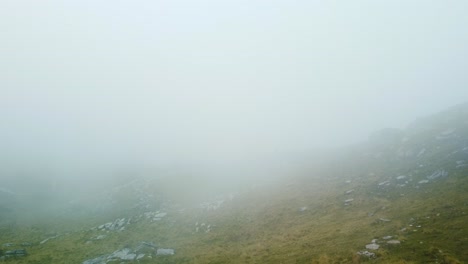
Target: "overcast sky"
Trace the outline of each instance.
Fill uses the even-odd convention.
[[[197,0],[134,0],[130,1],[108,0],[53,1],[45,0],[3,0],[0,4],[0,141],[3,163],[24,165],[26,161],[64,168],[70,165],[141,163],[205,160],[234,160],[252,156],[340,145],[365,140],[372,131],[385,127],[403,127],[417,117],[430,114],[468,100],[468,1],[454,1],[385,1]]]

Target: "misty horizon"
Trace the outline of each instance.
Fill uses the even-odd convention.
[[[398,2],[386,3],[343,3],[339,6],[329,3],[243,1],[235,3],[205,0],[194,3],[181,1],[161,2],[138,1],[133,3],[83,1],[79,3],[20,1],[7,1],[0,12],[3,36],[0,48],[2,73],[0,83],[2,167],[7,178],[16,170],[50,173],[78,179],[88,174],[98,175],[119,170],[193,166],[229,168],[240,164],[259,163],[272,157],[339,147],[365,141],[372,132],[386,127],[403,128],[416,118],[432,114],[467,100],[466,78],[468,40],[463,25],[467,22],[463,12],[464,2],[456,1],[454,5]]]

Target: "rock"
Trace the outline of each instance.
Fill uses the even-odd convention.
[[[384,236],[383,238],[384,240],[388,240],[392,238],[394,236]]]
[[[2,247],[10,247],[14,246],[14,243],[6,243],[2,245],[4,246]]]
[[[299,212],[303,212],[307,210],[307,208],[305,205],[303,208],[302,206],[299,210]]]
[[[350,198],[352,199],[348,199],[343,202],[347,203],[350,203],[354,201],[354,199]]]
[[[100,230],[114,231],[116,230],[121,231],[125,230],[125,225],[129,224],[129,221],[126,221],[126,218],[120,218],[122,219],[117,219],[112,222],[109,222],[101,225],[96,228]]]
[[[128,248],[123,248],[125,249],[118,250],[109,255],[107,258],[108,261],[117,260],[133,260],[135,259],[137,255],[136,254],[132,252],[132,250]]]
[[[425,177],[429,180],[433,180],[436,179],[440,177],[446,177],[448,174],[448,172],[444,170],[436,170],[436,171],[431,174],[432,175]]]
[[[120,250],[114,251],[113,253],[99,256],[99,257],[82,262],[82,264],[102,264],[118,262],[123,261],[128,261],[141,260],[147,256],[147,258],[151,258],[151,255],[154,254],[156,246],[151,242],[141,242],[135,250],[128,248],[124,248]]]
[[[388,243],[386,244],[395,245],[399,245],[401,242],[398,240],[390,240],[386,242]]]
[[[430,182],[427,180],[422,180],[417,183],[419,184],[425,184]]]
[[[159,221],[167,215],[167,213],[158,211],[154,212],[146,212],[143,214],[147,219],[151,219],[151,221]]]
[[[24,249],[16,249],[18,250],[13,250],[5,251],[5,254],[4,252],[5,257],[9,258],[10,257],[23,257],[27,255],[27,251]]]
[[[166,213],[162,212],[164,213],[159,213],[155,215],[154,214],[153,221],[158,221],[160,220],[168,214]]]
[[[173,249],[168,249],[158,248],[156,254],[159,255],[173,255],[175,254],[175,250]]]
[[[395,178],[398,180],[402,180],[407,178],[406,177],[405,175],[401,175]]]
[[[377,185],[379,186],[385,186],[390,184],[391,183],[387,180],[387,181],[381,182]]]
[[[104,264],[108,261],[107,260],[108,255],[104,255],[93,259],[87,260],[81,263],[84,264]]]
[[[345,195],[348,195],[354,192],[354,190],[349,190],[345,192]]]
[[[392,220],[384,218],[379,218],[380,221],[385,222],[389,222]]]
[[[134,253],[135,253],[139,255],[143,254],[144,255],[149,255],[153,254],[156,248],[157,248],[155,244],[151,242],[142,242],[135,248]]]
[[[366,245],[366,249],[372,250],[376,250],[379,249],[380,246],[378,244],[372,243],[373,244],[368,244]]]
[[[374,258],[375,257],[375,253],[370,252],[366,250],[367,251],[361,251],[357,252],[358,255],[365,256],[370,258]]]
[[[53,239],[57,238],[59,235],[56,235],[45,239],[40,242],[41,245],[44,244],[50,240]]]

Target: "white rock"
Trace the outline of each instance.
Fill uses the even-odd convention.
[[[388,181],[383,181],[385,182],[381,182],[377,185],[379,186],[382,186],[390,184],[390,182]]]
[[[159,250],[158,248],[156,254],[159,255],[173,255],[175,254],[175,250],[173,249],[166,249],[160,248]]]
[[[366,245],[366,249],[372,250],[376,250],[379,249],[380,246],[377,244],[374,243]]]
[[[395,245],[400,244],[400,241],[398,240],[390,240],[386,242],[388,243],[387,244]]]
[[[367,251],[360,251],[356,253],[359,255],[361,255],[371,258],[375,257],[375,253],[374,253]]]

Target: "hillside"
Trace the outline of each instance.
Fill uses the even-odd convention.
[[[335,155],[319,161],[309,161],[311,165],[290,170],[289,175],[279,180],[226,192],[217,196],[207,194],[202,200],[180,199],[171,195],[171,190],[179,188],[203,188],[194,184],[185,185],[174,180],[139,178],[89,197],[86,203],[95,207],[65,206],[49,221],[25,223],[17,219],[27,208],[21,205],[22,198],[7,189],[0,189],[1,208],[0,253],[5,263],[80,263],[87,264],[110,263],[467,263],[468,257],[468,104],[456,106],[438,114],[416,120],[406,130],[384,129],[371,135],[368,142],[342,149]]]

